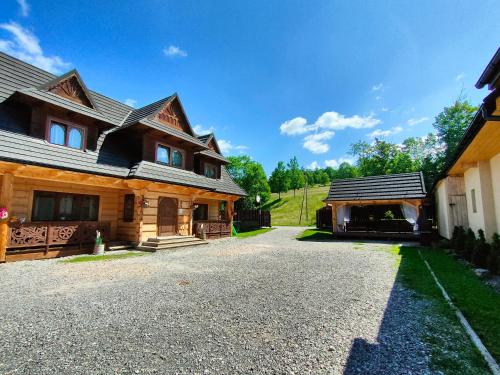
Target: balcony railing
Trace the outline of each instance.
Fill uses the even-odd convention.
[[[13,223],[9,225],[8,244],[8,249],[12,250],[32,248],[44,248],[47,252],[51,246],[61,246],[72,245],[81,248],[85,245],[94,243],[96,239],[96,231],[99,230],[104,241],[109,240],[110,230],[110,222],[104,222],[73,221],[69,222],[47,222]]]
[[[210,220],[203,220],[199,221],[194,221],[194,233],[197,237],[202,238],[204,236],[209,239],[219,238],[226,237],[230,236],[231,232],[231,223],[226,221]]]

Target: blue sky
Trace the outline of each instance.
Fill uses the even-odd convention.
[[[474,84],[500,43],[500,8],[497,1],[292,1],[135,1],[95,2],[65,1],[49,7],[46,2],[30,0],[5,0],[0,3],[0,49],[60,74],[74,67],[78,69],[88,87],[121,101],[128,101],[139,107],[175,92],[179,94],[192,124],[199,130],[213,129],[226,154],[248,153],[270,173],[279,160],[287,161],[295,154],[302,165],[334,166],[343,159],[349,159],[349,145],[358,140],[371,141],[375,135],[397,143],[409,136],[422,136],[431,131],[433,117],[462,93],[474,103],[479,103],[487,92],[474,89]]]

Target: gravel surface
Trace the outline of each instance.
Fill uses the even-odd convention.
[[[16,262],[0,266],[0,348],[0,374],[58,374],[147,373],[245,374],[254,373],[299,374],[410,374],[429,373],[427,350],[419,338],[423,307],[422,302],[395,282],[397,270],[394,256],[380,248],[387,245],[373,244],[360,245],[350,242],[300,242],[294,239],[302,228],[280,228],[256,237],[215,241],[196,248],[160,252],[140,257],[102,262],[62,263],[58,260]]]

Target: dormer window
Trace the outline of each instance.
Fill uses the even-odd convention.
[[[215,179],[217,175],[217,167],[211,164],[206,163],[204,166],[204,174],[206,177]]]
[[[59,145],[65,146],[76,149],[84,149],[85,145],[85,139],[86,129],[82,127],[54,120],[50,120],[49,123],[47,138],[48,142]]]
[[[161,144],[157,144],[156,150],[155,161],[158,163],[172,166],[178,168],[184,168],[184,151],[168,146]]]

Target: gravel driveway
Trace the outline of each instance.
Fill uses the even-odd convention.
[[[0,265],[0,373],[32,374],[173,373],[229,374],[240,373],[385,374],[428,373],[428,355],[418,336],[422,307],[412,293],[395,283],[396,271],[394,256],[385,251],[373,251],[384,245],[368,244],[361,246],[351,242],[300,242],[294,239],[302,228],[279,228],[265,234],[243,240],[237,239],[220,240],[195,248],[162,252],[121,260],[69,264],[54,260],[22,262]]]

